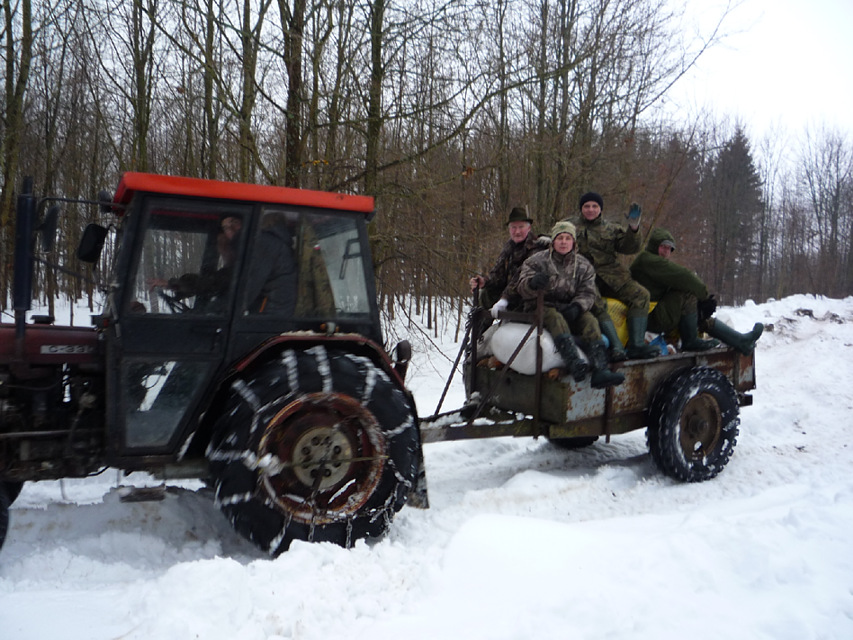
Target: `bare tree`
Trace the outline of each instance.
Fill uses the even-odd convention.
[[[24,98],[29,83],[31,66],[33,55],[33,21],[31,0],[21,0],[20,4],[15,6],[10,2],[3,2],[3,32],[5,36],[5,71],[2,160],[3,164],[3,194],[0,203],[0,226],[5,230],[10,228],[13,196],[19,161],[20,142],[24,124]]]
[[[284,39],[284,60],[288,81],[287,90],[285,140],[285,186],[299,187],[303,145],[302,133],[303,84],[303,43],[306,5],[305,0],[293,0],[292,4],[285,0],[278,0],[279,10]]]
[[[849,253],[851,226],[853,222],[853,203],[850,198],[853,181],[853,148],[844,135],[822,129],[817,134],[807,130],[802,159],[802,177],[814,219],[817,237],[818,263],[824,285],[823,292],[829,295],[841,295],[849,292]]]

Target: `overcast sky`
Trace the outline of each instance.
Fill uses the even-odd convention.
[[[783,127],[788,134],[797,135],[814,125],[827,125],[853,136],[853,0],[742,0],[723,23],[722,32],[728,35],[723,42],[704,54],[695,68],[673,88],[671,107],[694,112],[704,107],[712,110],[715,116],[738,119],[746,125],[749,134],[760,136],[771,127]],[[690,17],[701,22],[707,32],[714,16],[719,17],[723,0],[711,2],[689,2]]]

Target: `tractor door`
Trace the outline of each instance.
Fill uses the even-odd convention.
[[[110,421],[112,452],[115,457],[147,455],[174,456],[194,427],[190,423],[212,378],[220,368],[226,352],[241,257],[252,206],[147,195],[128,215],[117,273],[121,275],[115,299],[117,320],[110,329],[109,355]]]

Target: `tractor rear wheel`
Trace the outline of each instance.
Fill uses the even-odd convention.
[[[215,426],[208,457],[215,482],[216,501],[237,531],[274,555],[286,550],[293,540],[330,541],[349,548],[357,539],[382,535],[404,502],[416,479],[419,465],[419,438],[414,409],[403,391],[369,359],[338,350],[318,346],[305,350],[286,350],[281,357],[262,366],[248,377],[234,380],[226,407]]]
[[[736,391],[726,376],[716,370],[705,367],[695,367],[674,373],[660,385],[650,404],[647,431],[647,443],[654,462],[666,475],[682,481],[695,482],[711,479],[723,469],[732,455],[738,433],[739,409]]]
[[[24,483],[20,481],[6,481],[2,484],[5,484],[6,491],[8,495],[10,504],[14,503],[21,491],[24,485]]]
[[[9,496],[7,490],[6,483],[0,482],[0,549],[3,546],[9,526],[9,509],[12,501]]]

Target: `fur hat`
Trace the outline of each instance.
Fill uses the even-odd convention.
[[[550,235],[552,243],[557,236],[562,233],[568,233],[574,238],[576,238],[576,227],[572,222],[565,220],[556,223],[551,230]]]
[[[524,222],[532,224],[533,222],[532,218],[529,217],[526,206],[524,207],[514,207],[511,211],[508,219],[506,224],[508,225],[514,222]]]
[[[582,209],[584,204],[591,201],[597,203],[599,207],[603,209],[603,199],[599,193],[593,192],[587,192],[580,197],[579,202],[579,209]]]

